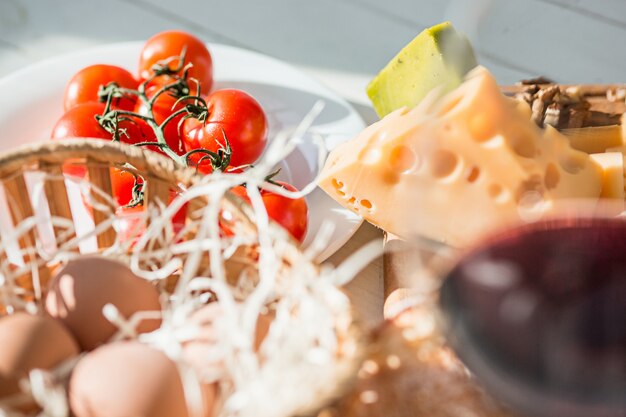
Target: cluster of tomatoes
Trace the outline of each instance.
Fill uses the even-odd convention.
[[[236,89],[213,89],[213,63],[211,54],[203,42],[191,34],[179,31],[165,31],[154,36],[146,42],[140,53],[138,77],[122,67],[101,64],[85,67],[73,76],[66,88],[64,96],[64,114],[58,121],[52,131],[52,139],[73,138],[94,138],[106,140],[116,140],[167,155],[182,166],[190,166],[207,175],[217,170],[225,172],[239,172],[254,163],[264,151],[268,133],[267,118],[260,104],[249,93]],[[308,217],[307,205],[303,198],[291,199],[261,189],[269,217],[287,229],[295,239],[302,241],[306,233]],[[141,206],[141,179],[121,169],[111,169],[111,180],[114,196],[119,204],[128,208]],[[245,184],[231,190],[244,199],[248,199]],[[85,176],[85,171],[78,167],[70,169],[71,174]],[[288,190],[296,190],[288,183],[276,182]]]

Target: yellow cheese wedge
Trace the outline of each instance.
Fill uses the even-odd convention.
[[[380,228],[406,239],[420,235],[446,242],[454,246],[466,246],[487,232],[508,222],[520,222],[539,207],[549,210],[558,199],[587,199],[595,203],[601,194],[603,169],[586,154],[572,148],[565,137],[549,126],[544,132],[531,122],[526,110],[502,95],[495,79],[486,69],[479,67],[469,73],[463,84],[440,100],[426,99],[413,109],[399,109],[367,128],[355,138],[331,151],[318,184],[332,197]]]
[[[591,154],[604,152],[610,148],[620,147],[624,145],[622,133],[622,126],[618,125],[602,126],[580,128],[564,129],[560,132],[569,138],[571,146],[575,149]]]
[[[625,198],[624,181],[624,158],[622,153],[616,152],[609,152],[590,155],[592,159],[602,167],[603,171],[601,198],[619,199],[623,200]]]
[[[598,165],[602,167],[603,173],[601,197],[607,200],[604,205],[609,211],[605,210],[603,214],[608,215],[616,215],[620,213],[624,210],[625,189],[624,166],[624,155],[620,152],[609,152],[605,153],[592,154],[591,157]]]

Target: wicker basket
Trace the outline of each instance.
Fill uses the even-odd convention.
[[[144,205],[148,211],[153,206],[162,208],[168,204],[172,192],[180,192],[203,183],[203,177],[191,169],[178,167],[172,160],[151,151],[102,140],[66,140],[27,146],[0,156],[0,182],[9,215],[0,226],[0,232],[15,231],[26,222],[40,216],[64,220],[73,226],[77,222],[75,210],[76,203],[66,173],[69,165],[83,167],[88,176],[82,182],[86,184],[90,204],[79,201],[79,205],[89,208],[94,230],[94,245],[88,251],[106,253],[116,247],[120,237],[111,222],[111,215],[116,210],[110,175],[110,168],[123,169],[141,176],[145,183]],[[39,303],[47,281],[58,266],[58,258],[47,259],[40,255],[42,242],[50,239],[40,228],[32,226],[22,231],[15,250],[8,248],[4,239],[0,240],[0,273],[7,274],[21,267],[24,273],[17,278],[15,289],[0,285],[0,294],[12,291],[19,294],[24,303]],[[339,337],[342,344],[354,338],[354,352],[347,354],[341,381],[328,381],[338,385],[333,393],[328,392],[311,402],[311,396],[307,398],[308,403],[293,411],[309,413],[319,408],[345,389],[356,374],[360,362],[363,333],[353,321],[347,332]],[[310,271],[322,271],[309,259],[305,257],[285,230],[270,222],[269,230],[281,239],[281,268],[287,271],[299,263]],[[220,203],[220,210],[229,212],[231,216],[226,221],[237,226],[237,230],[245,230],[255,234],[257,229],[250,206],[227,192]],[[253,247],[246,247],[229,258],[229,267],[238,272],[253,265],[258,257]],[[78,240],[74,229],[61,227],[53,223],[49,227],[55,247]],[[185,224],[198,224],[197,213],[209,205],[205,195],[187,201]],[[162,291],[173,292],[178,275],[174,274],[162,282],[157,282]],[[40,194],[45,202],[35,201],[32,195],[34,176],[40,184]],[[198,276],[202,276],[210,266],[207,256],[198,266]],[[192,228],[185,231],[182,239],[192,241],[196,231]],[[79,245],[70,245],[72,251],[86,253]],[[180,243],[181,237],[177,236],[177,241],[167,240],[156,244]],[[113,252],[114,256],[123,260],[125,254]],[[8,259],[9,253],[13,258],[17,252],[19,256],[15,261]],[[8,311],[0,308],[0,316]],[[231,282],[227,276],[229,283],[236,285],[236,278]],[[106,209],[96,209],[97,205]],[[0,307],[4,303],[0,297]]]
[[[97,140],[65,140],[26,146],[3,155],[0,159],[0,177],[11,222],[10,228],[14,228],[25,220],[36,215],[48,215],[40,211],[49,211],[49,217],[66,219],[73,224],[76,220],[72,213],[68,184],[63,175],[64,167],[73,166],[83,166],[91,185],[90,192],[93,201],[107,206],[114,210],[110,172],[110,168],[131,164],[135,169],[123,168],[139,174],[146,180],[147,188],[145,199],[146,205],[158,201],[167,203],[171,189],[177,191],[186,186],[192,185],[198,178],[191,169],[177,169],[172,161],[153,152],[112,142]],[[47,263],[28,252],[42,240],[37,228],[33,228],[19,239],[19,247],[26,252],[21,257],[25,264],[37,264],[39,282],[33,284],[30,273],[19,280],[20,285],[27,291],[26,297],[36,297],[40,286],[45,285],[57,263]],[[28,190],[32,184],[28,177],[42,173],[47,177],[40,178],[45,197],[45,203],[34,205]],[[116,232],[113,227],[107,227],[96,235],[97,247],[93,250],[102,251],[110,247],[116,240]],[[58,244],[76,237],[76,232],[68,231],[54,226],[54,241]],[[109,217],[101,210],[92,210],[92,217],[95,228]],[[0,256],[6,259],[8,249],[0,251]]]

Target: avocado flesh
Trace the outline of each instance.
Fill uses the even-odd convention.
[[[367,88],[367,93],[377,113],[381,118],[391,112],[405,106],[414,108],[433,88],[441,86],[443,93],[447,93],[461,84],[466,74],[472,69],[478,65],[470,44],[466,37],[458,33],[448,21],[424,30],[397,54],[369,84]]]

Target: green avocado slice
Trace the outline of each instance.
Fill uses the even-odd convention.
[[[472,48],[466,37],[456,31],[450,22],[444,22],[423,31],[398,53],[367,86],[367,93],[377,113],[381,118],[393,111],[404,106],[414,107],[435,87],[442,86],[444,93],[448,92],[460,85],[465,75],[472,69],[478,65]]]

